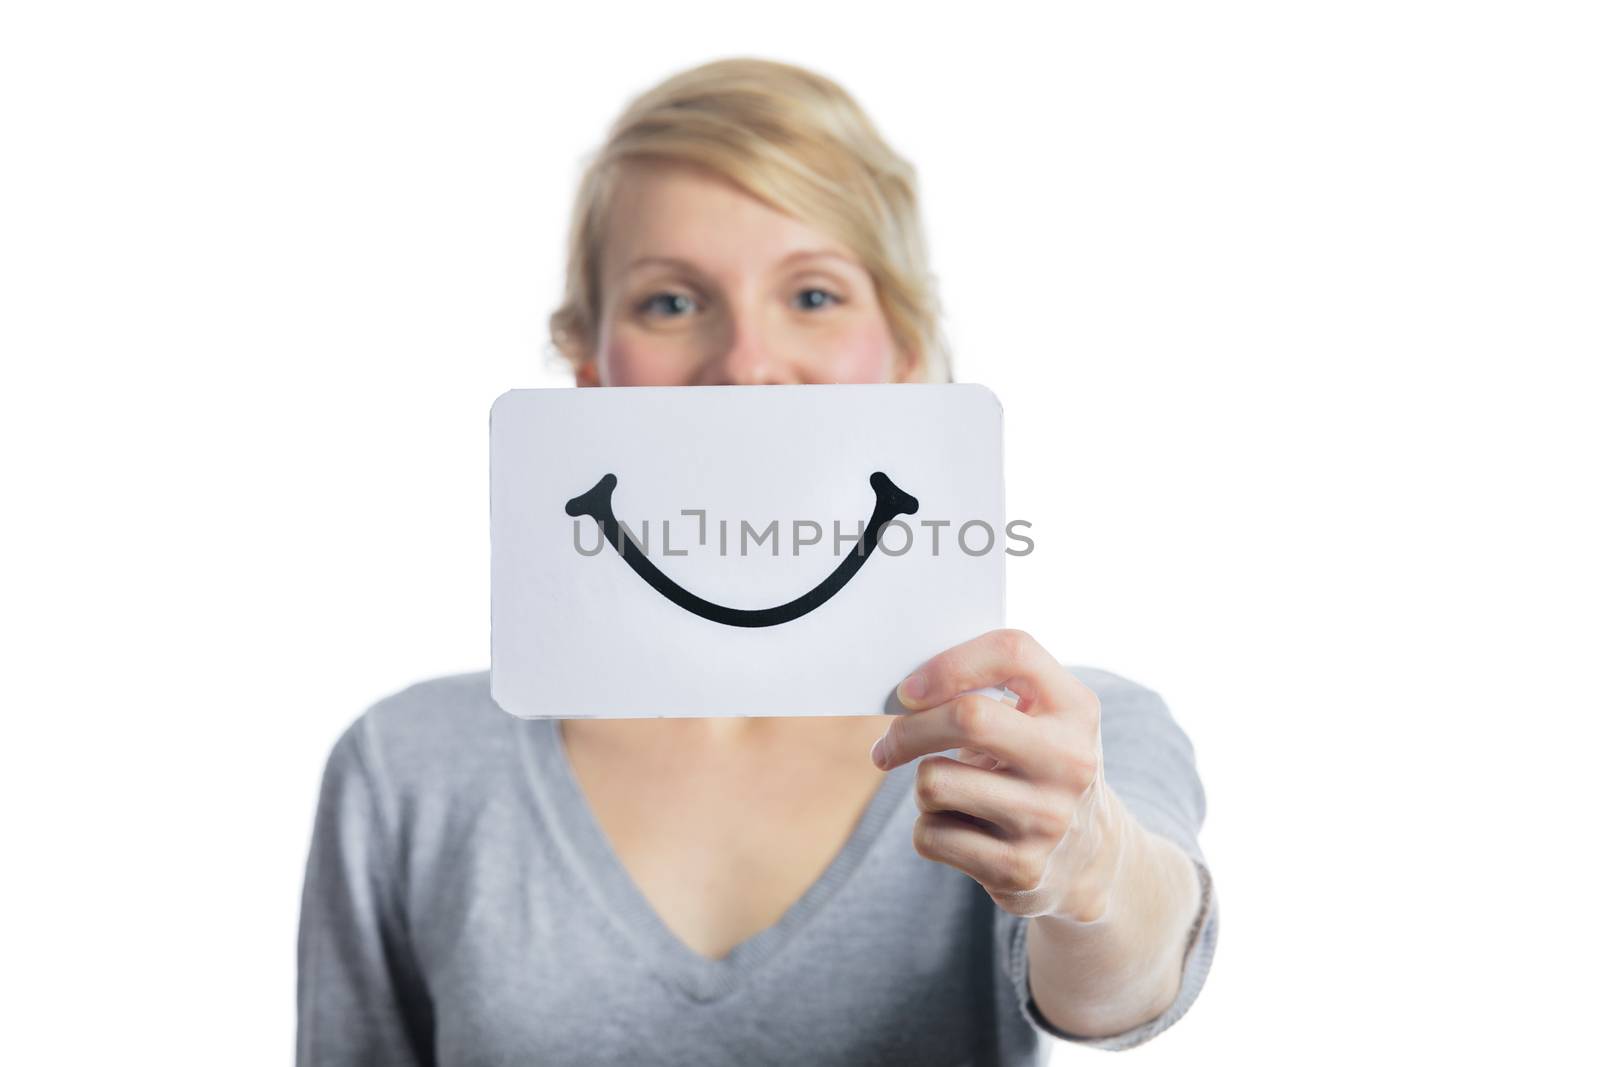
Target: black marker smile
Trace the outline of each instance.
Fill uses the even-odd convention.
[[[615,475],[607,472],[590,490],[566,502],[565,509],[569,516],[589,515],[598,522],[605,538],[642,579],[673,603],[708,620],[732,626],[763,627],[786,623],[807,614],[833,597],[850,581],[876,547],[882,525],[902,514],[915,514],[920,506],[916,498],[900,489],[883,472],[874,472],[869,479],[877,500],[864,530],[858,550],[850,553],[823,581],[806,593],[782,605],[763,609],[739,609],[716,604],[690,593],[660,571],[629,537],[633,552],[624,551],[624,532],[614,513],[610,497],[618,482]]]

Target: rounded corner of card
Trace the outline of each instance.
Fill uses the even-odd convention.
[[[506,391],[495,398],[490,407],[489,422],[492,436],[498,424],[502,429],[509,424],[514,425],[531,408],[536,409],[540,402],[541,395],[547,395],[551,393],[566,393],[567,389],[554,389],[515,388]]]
[[[986,398],[988,404],[992,407],[997,418],[1003,418],[1004,411],[1003,404],[997,394],[986,385],[979,383],[960,383],[960,388],[974,396]]]
[[[500,676],[491,668],[489,686],[489,693],[492,703],[504,713],[520,719],[526,719],[532,717],[514,709],[507,701],[504,694],[504,687],[500,682]]]

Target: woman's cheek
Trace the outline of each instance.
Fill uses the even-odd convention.
[[[880,383],[892,380],[896,365],[896,350],[886,324],[876,315],[868,320],[840,323],[834,328],[821,331],[790,331],[787,337],[776,331],[769,337],[771,365],[766,369],[778,380],[849,383]],[[598,359],[602,384],[621,386],[667,386],[692,384],[699,379],[702,366],[713,359],[719,339],[687,331],[674,335],[650,335],[620,323],[603,332]]]
[[[819,347],[817,354],[819,361],[818,373],[813,375],[814,380],[855,384],[888,382],[891,378],[895,363],[895,351],[893,341],[886,328],[868,322],[841,332]]]
[[[687,364],[682,355],[669,345],[654,344],[614,334],[603,343],[599,357],[602,384],[618,386],[665,386],[686,384],[692,377],[692,366]]]

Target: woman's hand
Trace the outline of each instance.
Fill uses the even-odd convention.
[[[925,755],[917,771],[916,796],[921,815],[915,825],[913,842],[918,853],[967,873],[986,889],[999,907],[1018,916],[1057,916],[1088,924],[1102,918],[1108,910],[1132,820],[1104,783],[1099,698],[1027,634],[1016,629],[1001,629],[951,648],[925,663],[899,684],[897,697],[910,713],[896,717],[872,751],[873,762],[884,771]],[[1015,705],[974,690],[999,686],[1017,695]],[[958,760],[930,754],[958,749]]]

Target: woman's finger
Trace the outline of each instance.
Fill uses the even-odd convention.
[[[902,705],[912,711],[931,708],[954,699],[957,695],[987,686],[1005,687],[1018,695],[1018,709],[1028,712],[1061,710],[1093,694],[1027,633],[1013,629],[997,629],[944,651],[916,669],[897,688],[896,695]]]
[[[978,768],[943,756],[932,756],[923,760],[918,766],[915,796],[919,810],[926,813],[948,812],[971,816],[993,825],[1011,840],[1039,839],[1054,844],[1065,834],[1070,820],[1040,787],[1016,776]]]
[[[896,716],[873,749],[873,759],[882,770],[887,770],[922,756],[954,749],[975,749],[997,758],[1009,767],[1025,771],[1030,760],[1037,760],[1040,747],[1040,724],[1009,705],[977,693],[966,693],[945,704],[927,710]]]
[[[925,858],[946,864],[967,874],[993,893],[1024,893],[1036,889],[1044,879],[1046,853],[999,837],[952,813],[936,812],[920,814],[913,828],[913,844],[916,851]]]
[[[986,770],[992,770],[1006,766],[1000,760],[993,756],[976,749],[964,748],[957,751],[957,759],[964,763]]]

